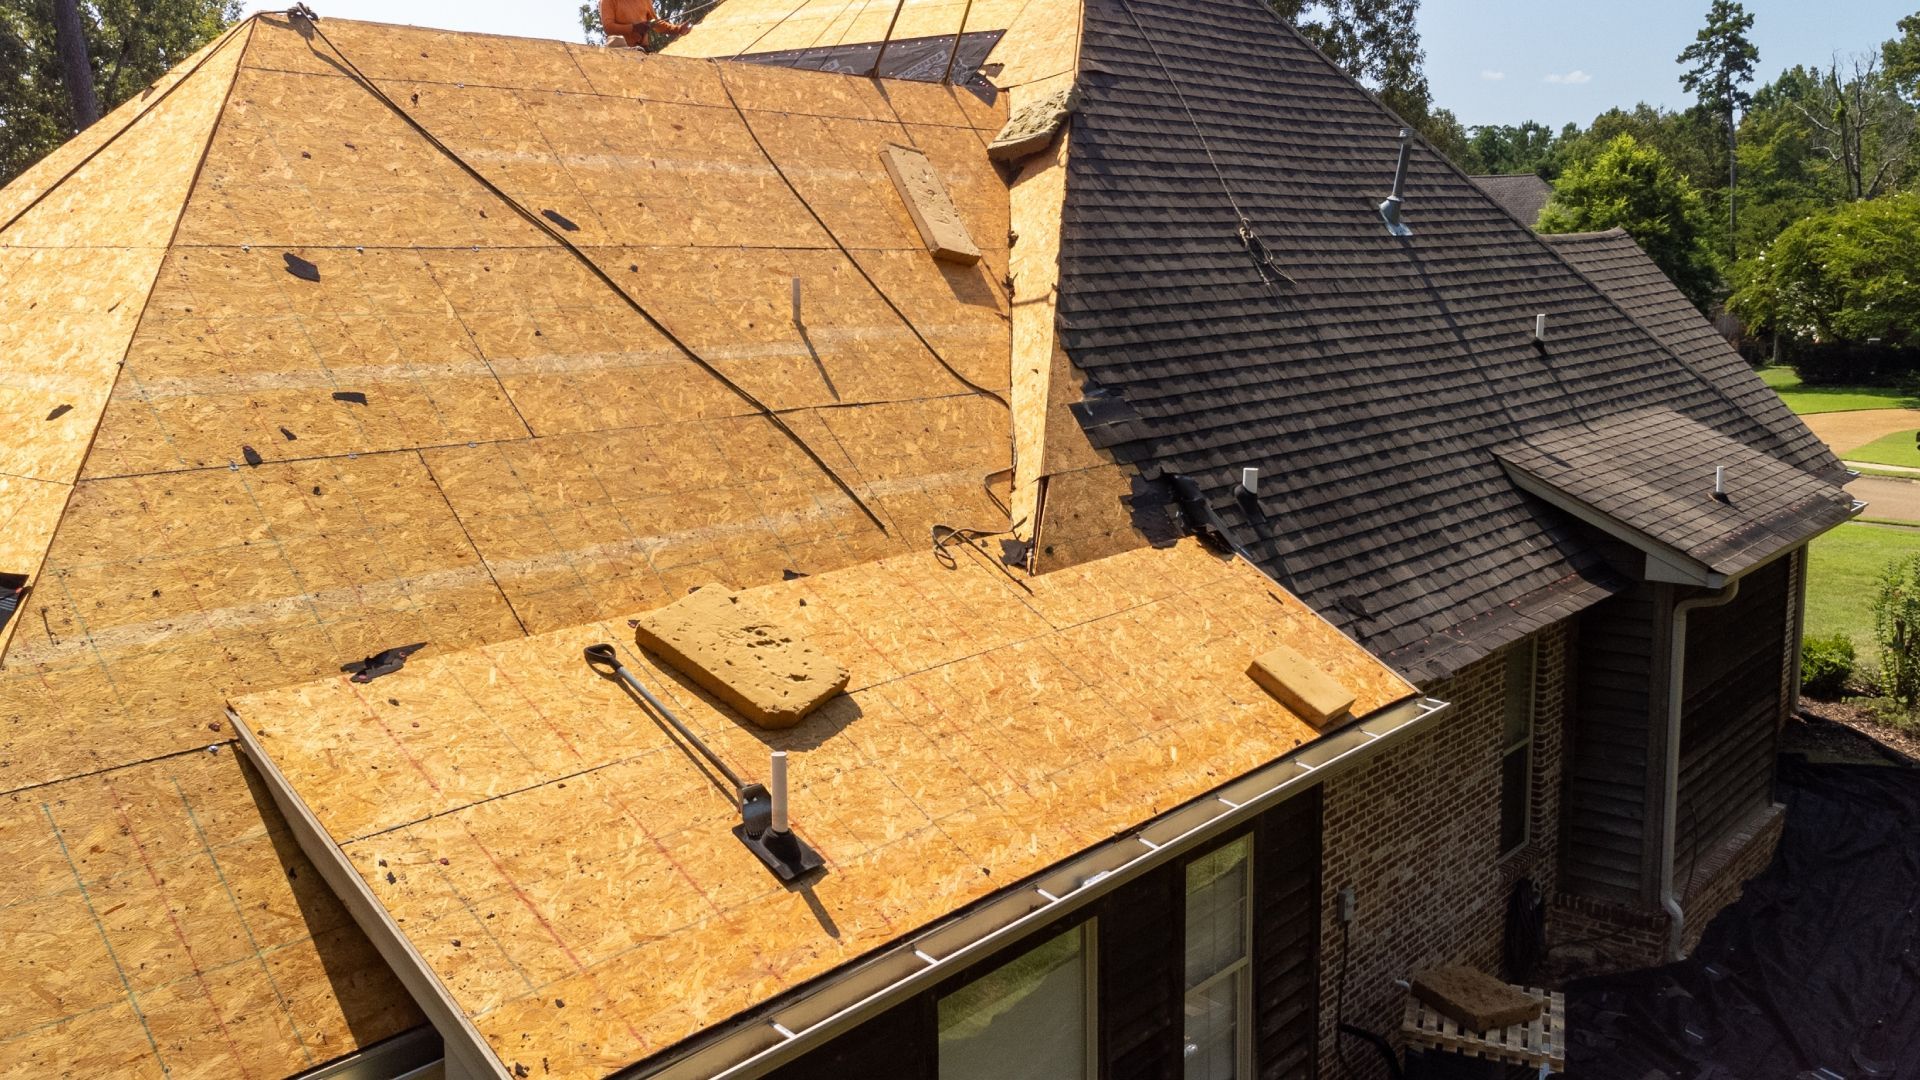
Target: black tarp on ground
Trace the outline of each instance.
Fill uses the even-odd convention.
[[[1789,811],[1776,859],[1711,926],[1688,961],[1660,968],[1583,980],[1569,985],[1570,1075],[1575,1078],[1742,1080],[1812,1076],[1821,1078],[1920,1077],[1920,957],[1915,910],[1920,906],[1920,769],[1868,765],[1817,764],[1791,754],[1780,759],[1779,792]]]

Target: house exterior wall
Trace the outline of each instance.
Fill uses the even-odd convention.
[[[1506,650],[1478,662],[1454,677],[1424,689],[1453,705],[1453,713],[1390,752],[1325,785],[1322,883],[1320,1041],[1322,1075],[1339,1075],[1333,1065],[1344,1057],[1359,1078],[1386,1075],[1370,1049],[1348,1038],[1343,1054],[1335,1033],[1340,1020],[1390,1037],[1399,1027],[1406,994],[1393,983],[1424,967],[1464,963],[1496,974],[1503,969],[1504,927],[1510,892],[1521,877],[1531,878],[1543,897],[1553,895],[1557,877],[1562,748],[1570,706],[1572,622],[1561,622],[1535,634],[1534,728],[1529,842],[1503,860],[1499,855],[1500,767],[1504,738]],[[1348,886],[1356,891],[1356,918],[1348,928],[1339,920],[1339,890]]]

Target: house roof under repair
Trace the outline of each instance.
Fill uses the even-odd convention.
[[[325,1065],[432,1020],[457,1062],[482,1074],[600,1075],[633,1065],[704,1076],[787,1052],[871,995],[949,970],[992,940],[1272,801],[1439,710],[1415,690],[1620,586],[1593,520],[1634,509],[1520,455],[1575,451],[1612,465],[1608,423],[1666,423],[1806,497],[1738,508],[1741,528],[1779,550],[1831,524],[1839,463],[1746,372],[1710,350],[1615,239],[1567,249],[1535,237],[1423,144],[1412,145],[1401,238],[1379,218],[1398,147],[1398,122],[1253,0],[908,0],[898,5],[728,0],[660,54],[269,14],[250,18],[0,192],[0,580],[21,602],[0,628],[1,1059],[25,1071],[274,1078]],[[740,802],[689,739],[758,784],[790,751],[793,825],[828,870],[789,892],[727,830]],[[785,729],[752,726],[725,671],[692,669],[733,639],[774,640],[825,675],[825,704]],[[1710,485],[1679,461],[1659,492],[1720,570]],[[690,600],[710,633],[674,661],[636,636]],[[587,665],[581,649],[604,641],[660,702],[657,711]],[[1515,483],[1515,468],[1598,510],[1584,515]]]

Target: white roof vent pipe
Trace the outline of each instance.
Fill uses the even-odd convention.
[[[1536,342],[1543,342],[1547,341],[1548,323],[1548,316],[1544,312],[1536,315],[1533,333],[1533,337]]]
[[[1412,231],[1401,219],[1402,196],[1408,164],[1412,134],[1411,129],[1402,128],[1399,135],[1400,143],[1398,159],[1391,193],[1388,198],[1379,205],[1379,212],[1391,235],[1402,237],[1412,236]]]
[[[1726,467],[1716,465],[1714,481],[1714,498],[1721,501],[1727,501],[1729,497],[1726,487]]]
[[[1257,496],[1259,488],[1260,469],[1252,467],[1246,467],[1241,469],[1241,477],[1239,487],[1241,491],[1250,496]]]

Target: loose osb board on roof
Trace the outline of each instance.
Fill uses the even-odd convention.
[[[797,6],[789,0],[727,0],[704,17],[690,33],[668,44],[663,51],[671,55],[721,57],[823,46],[878,42],[889,37],[903,39],[955,34],[965,32],[1003,29],[1013,24],[1026,0],[804,0]]]
[[[1015,450],[1013,513],[1019,537],[1030,541],[1037,530],[1040,481],[1043,475],[1050,397],[1057,357],[1062,360],[1055,334],[1059,226],[1065,199],[1065,160],[1069,140],[1064,133],[1049,150],[1025,163],[1010,190],[1010,219],[1014,240],[1010,254],[1012,285],[1011,396]]]
[[[1357,693],[1362,715],[1411,695],[1414,690],[1241,561],[1220,559],[1190,540],[1168,549],[1145,549],[1018,584],[968,546],[952,547],[952,569],[921,553],[752,590],[754,601],[851,667],[849,691],[791,730],[761,732],[631,645],[622,623],[591,625],[417,663],[368,690],[338,679],[241,699],[234,706],[274,764],[506,1066],[541,1062],[557,1076],[598,1076],[642,1058],[1287,752],[1316,734],[1245,676],[1248,658],[1286,641]],[[580,651],[594,641],[618,642],[623,661],[714,749],[750,778],[763,777],[770,748],[791,753],[794,827],[829,860],[829,872],[800,889],[783,889],[727,831],[737,810],[617,685],[590,672]],[[568,843],[555,843],[549,823],[563,821]]]
[[[223,746],[218,752],[196,751],[94,776],[13,793],[0,800],[0,858],[8,867],[8,894],[0,909],[0,940],[6,941],[9,977],[0,982],[0,1071],[10,1075],[161,1076],[199,1075],[280,1076],[304,1070],[421,1023],[420,1016],[277,818],[264,823],[255,806],[252,769]]]

